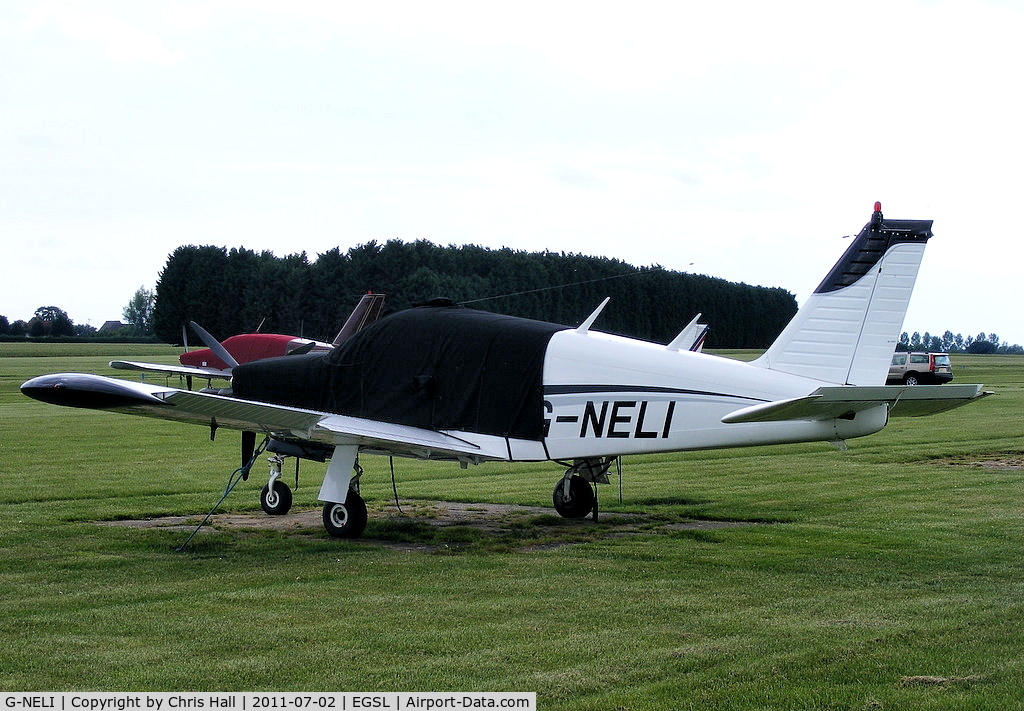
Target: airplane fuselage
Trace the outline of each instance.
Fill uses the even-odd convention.
[[[235,397],[445,432],[480,446],[480,458],[525,461],[583,459],[631,454],[812,441],[839,441],[874,433],[886,426],[888,409],[885,403],[844,418],[816,418],[766,422],[724,423],[722,418],[743,408],[800,397],[831,383],[759,367],[746,362],[613,335],[465,309],[430,307],[412,310],[373,325],[334,352],[255,361],[236,368],[233,384]],[[517,373],[517,378],[494,377],[508,372]]]
[[[851,419],[725,424],[720,418],[743,407],[801,396],[828,383],[753,367],[749,363],[703,353],[670,350],[656,344],[594,332],[582,334],[567,329],[552,336],[544,367],[545,447],[549,459],[562,459],[808,441],[837,441],[871,434],[885,427],[888,409],[884,405],[859,413]]]
[[[313,351],[327,351],[333,348],[332,344],[323,343],[290,335],[262,333],[232,335],[223,341],[222,345],[240,364],[262,359],[284,356],[297,349],[307,348]],[[230,367],[208,347],[184,352],[179,357],[179,362],[184,366],[226,369]]]

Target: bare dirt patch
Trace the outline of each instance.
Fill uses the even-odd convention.
[[[972,675],[963,677],[921,676],[911,676],[903,677],[900,681],[901,686],[939,686],[968,685],[986,681],[985,675]]]
[[[1024,470],[1024,453],[995,453],[986,455],[967,455],[940,460],[947,465],[1009,471]]]
[[[516,549],[546,549],[602,538],[632,535],[646,531],[707,531],[753,525],[757,523],[707,520],[657,521],[645,514],[611,512],[599,514],[597,523],[590,518],[574,520],[561,519],[551,508],[499,504],[438,501],[402,501],[371,506],[369,527],[360,541],[397,549],[429,552],[452,547],[495,546]],[[271,516],[262,512],[214,514],[205,526],[215,530],[260,531],[275,531],[288,534],[324,535],[321,508],[294,511],[281,516]],[[172,516],[133,520],[99,521],[101,525],[132,528],[193,531],[204,518],[197,516]]]

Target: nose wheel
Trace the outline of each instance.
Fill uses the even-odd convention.
[[[281,481],[275,481],[264,486],[260,495],[260,501],[261,507],[268,515],[284,515],[290,510],[292,503],[292,493],[289,487]]]
[[[281,480],[281,467],[284,460],[282,456],[276,455],[269,458],[270,472],[269,481],[263,488],[260,495],[261,508],[269,515],[284,515],[290,510],[292,503],[292,493],[289,487]]]

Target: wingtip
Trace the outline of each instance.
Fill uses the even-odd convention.
[[[26,396],[49,404],[90,409],[111,409],[136,405],[165,405],[164,401],[140,384],[96,375],[75,373],[64,373],[40,376],[30,379],[21,385],[20,390]]]

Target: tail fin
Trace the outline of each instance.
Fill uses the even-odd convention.
[[[808,377],[831,383],[857,385],[879,385],[884,383],[928,239],[932,236],[932,220],[883,220],[880,203],[875,203],[875,212],[845,253],[771,346],[754,364],[765,368]]]
[[[354,334],[379,318],[386,295],[368,292],[363,295],[338,333],[332,341],[332,345],[338,346]]]
[[[698,313],[676,338],[666,346],[669,350],[678,351],[684,349],[694,352],[701,352],[703,349],[703,345],[709,330],[709,326],[698,322],[703,314]]]

